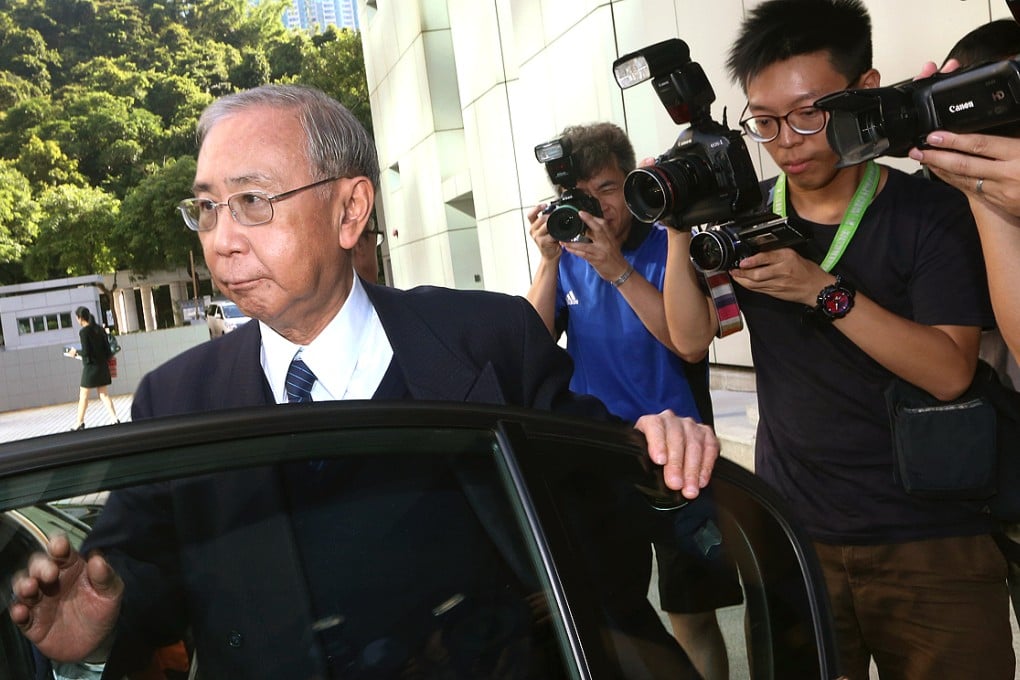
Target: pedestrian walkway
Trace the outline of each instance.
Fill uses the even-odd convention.
[[[5,442],[73,430],[77,414],[77,401],[62,404],[0,413],[0,442]],[[85,420],[86,428],[111,425],[108,411],[96,397],[90,400]],[[133,395],[119,395],[112,398],[118,417],[123,423],[129,421]]]

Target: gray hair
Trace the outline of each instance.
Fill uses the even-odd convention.
[[[373,141],[363,126],[347,108],[321,91],[307,86],[269,84],[227,95],[215,101],[206,108],[199,119],[196,131],[199,149],[212,127],[226,117],[253,107],[264,106],[297,110],[306,136],[306,151],[312,170],[319,178],[365,176],[378,188],[379,180],[378,159]]]

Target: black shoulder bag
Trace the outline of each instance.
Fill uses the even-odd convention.
[[[891,424],[895,457],[894,475],[909,495],[925,498],[973,502],[999,521],[1020,522],[1020,394],[1004,386],[990,365],[979,360],[974,380],[966,392],[955,401],[941,401],[924,391],[897,378],[885,391]]]

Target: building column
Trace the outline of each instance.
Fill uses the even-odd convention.
[[[179,327],[184,325],[184,318],[180,304],[182,301],[187,299],[187,286],[186,282],[176,281],[169,284],[170,299],[173,312],[174,326]]]
[[[139,291],[141,296],[143,316],[144,317],[145,331],[149,332],[157,330],[157,323],[155,313],[155,306],[151,286],[140,286]]]
[[[117,308],[118,316],[121,326],[118,330],[122,333],[134,332],[139,330],[138,320],[135,302],[135,290],[132,288],[120,288],[115,293],[115,297]]]

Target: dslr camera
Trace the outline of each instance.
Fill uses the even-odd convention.
[[[885,87],[842,91],[825,96],[815,102],[815,106],[828,112],[830,117],[826,135],[830,145],[840,157],[839,167],[851,166],[883,155],[905,156],[911,147],[923,147],[927,134],[939,128],[959,133],[980,132],[1020,121],[1020,62],[1012,60],[982,64],[947,74],[940,74],[914,81],[906,81]]]
[[[562,189],[560,196],[551,202],[542,212],[548,216],[546,225],[550,236],[558,241],[575,242],[584,242],[590,240],[585,237],[586,226],[577,213],[583,210],[597,217],[603,217],[599,201],[576,187],[578,179],[570,139],[561,138],[535,146],[535,154],[538,161],[544,164],[551,182]]]
[[[625,179],[624,194],[629,210],[639,221],[660,222],[674,228],[701,226],[692,238],[690,257],[696,268],[707,274],[732,268],[743,258],[756,252],[795,245],[806,237],[773,213],[760,211],[763,197],[750,155],[740,132],[712,120],[709,109],[716,96],[701,66],[691,60],[688,44],[679,39],[670,39],[623,56],[613,63],[614,74],[620,87],[626,89],[649,79],[674,123],[689,126],[682,130],[672,147],[656,159],[653,165],[633,170]]]

